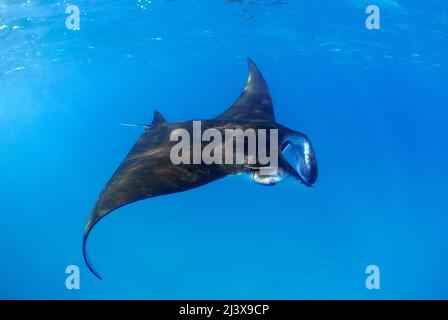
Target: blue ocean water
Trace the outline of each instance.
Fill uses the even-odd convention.
[[[249,1],[201,0],[64,1],[0,0],[0,298],[65,299],[117,298],[182,299],[339,299],[448,298],[447,269],[448,121],[448,2],[440,0]],[[256,62],[269,85],[278,122],[309,135],[319,161],[319,178],[313,189],[287,183],[268,188],[239,177],[230,177],[190,191],[141,201],[119,209],[96,226],[88,243],[91,259],[105,280],[97,280],[87,269],[82,258],[82,234],[90,212],[100,191],[142,132],[139,128],[122,127],[119,122],[150,123],[156,108],[170,121],[212,118],[232,105],[245,85],[248,56]],[[365,7],[375,3],[381,10],[381,29],[367,30]],[[381,289],[367,291],[365,268],[372,263],[380,268]],[[67,30],[65,8],[70,4],[80,7],[80,30]],[[80,290],[67,290],[65,285],[67,265],[80,267]]]

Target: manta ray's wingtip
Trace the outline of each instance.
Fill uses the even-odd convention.
[[[252,58],[250,57],[247,58],[247,63],[250,64],[255,64]]]
[[[247,62],[249,70],[253,70],[253,69],[257,70],[258,69],[255,63],[252,58],[248,57],[247,60]]]
[[[100,280],[103,280],[101,276],[95,269],[89,259],[87,251],[87,245],[86,247],[88,236],[89,236],[89,232],[85,232],[83,238],[83,256],[85,263],[88,268],[93,274],[96,277]]]

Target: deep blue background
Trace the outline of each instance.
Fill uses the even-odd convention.
[[[291,1],[287,4],[272,5],[273,1],[246,1],[232,4],[225,1],[72,1],[81,8],[81,31],[69,31],[65,27],[67,1],[5,1],[0,2],[0,298],[287,298],[448,298],[447,272],[448,116],[448,3],[444,1]],[[102,221],[93,231],[89,244],[90,256],[105,280],[99,281],[90,274],[82,261],[81,243],[83,230],[96,197],[142,131],[138,128],[120,127],[119,122],[149,123],[156,108],[170,121],[214,117],[232,104],[245,85],[247,56],[253,58],[265,76],[274,101],[277,121],[310,136],[319,160],[320,177],[314,189],[288,183],[266,188],[241,177],[231,177],[191,191],[143,201],[124,207]],[[364,25],[366,4],[375,3],[381,7],[381,30],[367,30]],[[68,291],[65,287],[65,266],[76,263],[81,269],[81,291]],[[366,265],[375,264],[381,268],[381,290],[369,291],[364,287]]]

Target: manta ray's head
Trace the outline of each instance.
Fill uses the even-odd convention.
[[[282,157],[288,162],[290,174],[299,179],[304,185],[311,187],[316,182],[318,175],[318,169],[317,160],[311,143],[307,136],[298,132],[294,132],[286,137],[282,143],[281,146]]]

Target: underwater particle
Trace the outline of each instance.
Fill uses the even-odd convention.
[[[5,29],[8,28],[8,25],[4,24],[2,25],[0,25],[0,31]]]
[[[148,4],[149,6],[152,2],[149,0],[137,0],[137,6],[143,10],[146,10],[147,6]]]
[[[244,9],[244,11],[241,17],[242,20],[247,21],[248,21],[254,18],[255,16],[252,14],[246,9]]]
[[[17,67],[13,69],[9,70],[5,72],[4,71],[4,75],[7,75],[12,73],[18,71],[25,69],[25,67],[24,66],[20,66],[18,67]]]

